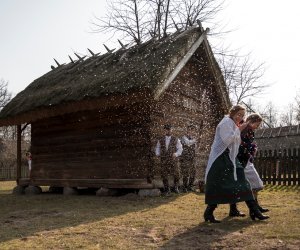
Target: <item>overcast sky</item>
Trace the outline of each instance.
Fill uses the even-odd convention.
[[[9,82],[9,90],[15,94],[22,90],[34,80],[49,71],[51,65],[55,65],[53,58],[57,59],[60,63],[69,62],[68,55],[70,55],[75,59],[73,52],[88,55],[87,47],[96,52],[105,52],[103,43],[109,45],[117,39],[104,34],[97,34],[89,32],[91,27],[90,21],[93,20],[93,16],[101,16],[105,15],[106,0],[0,0],[0,29],[1,35],[0,58],[0,77]],[[228,29],[236,30],[227,36],[226,43],[235,48],[241,48],[245,53],[252,52],[252,58],[258,62],[265,62],[266,70],[264,81],[274,85],[257,101],[264,105],[269,101],[273,102],[280,110],[293,101],[297,91],[300,87],[299,77],[300,41],[300,2],[296,0],[225,0],[225,8],[221,17]]]

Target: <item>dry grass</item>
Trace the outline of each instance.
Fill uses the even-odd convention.
[[[271,209],[270,213],[271,219],[263,222],[252,222],[248,216],[244,218],[227,218],[228,205],[220,205],[216,212],[216,217],[224,221],[218,225],[204,223],[202,217],[205,206],[203,194],[193,193],[169,197],[141,198],[134,195],[129,195],[121,197],[98,197],[90,195],[69,196],[46,194],[35,196],[12,196],[11,191],[15,182],[0,182],[0,198],[1,202],[0,215],[1,230],[0,235],[0,249],[158,249],[279,249],[299,249],[300,243],[300,187],[283,187],[277,188],[270,186],[261,192],[260,199],[264,205]],[[244,204],[238,205],[242,211],[248,211]]]

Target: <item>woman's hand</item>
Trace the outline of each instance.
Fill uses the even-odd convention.
[[[239,126],[240,131],[242,131],[249,125],[249,121],[247,122],[245,122],[240,125]]]

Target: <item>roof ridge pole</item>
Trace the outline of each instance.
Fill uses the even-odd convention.
[[[207,33],[209,32],[209,28],[207,28],[201,35],[198,39],[192,46],[190,49],[185,55],[182,60],[178,63],[173,71],[169,77],[161,84],[156,88],[154,95],[154,99],[157,100],[158,100],[161,95],[168,87],[171,83],[176,77],[180,71],[186,64],[188,61],[192,56],[197,49],[206,38]]]

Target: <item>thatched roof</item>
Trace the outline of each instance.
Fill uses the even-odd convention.
[[[140,45],[134,46],[128,49],[121,49],[113,53],[107,53],[103,55],[92,56],[85,60],[80,60],[59,66],[34,81],[25,89],[17,95],[4,107],[0,113],[0,125],[8,125],[25,123],[34,121],[34,120],[59,114],[59,110],[65,113],[72,112],[89,107],[94,105],[93,101],[98,100],[98,105],[103,105],[103,103],[112,102],[111,96],[121,96],[126,102],[126,96],[135,93],[146,93],[149,98],[154,98],[161,88],[167,88],[166,83],[170,76],[174,77],[180,70],[179,64],[186,64],[186,58],[190,58],[195,51],[200,46],[199,39],[204,37],[205,42],[203,46],[212,57],[212,52],[205,38],[205,33],[201,27],[194,27],[181,33],[174,34],[163,39],[157,40],[153,39]],[[221,98],[228,107],[229,101],[228,96],[225,89],[225,85],[222,77],[219,83],[219,92],[223,93]],[[212,66],[220,71],[213,57]],[[139,97],[135,94],[136,99],[141,97]]]

